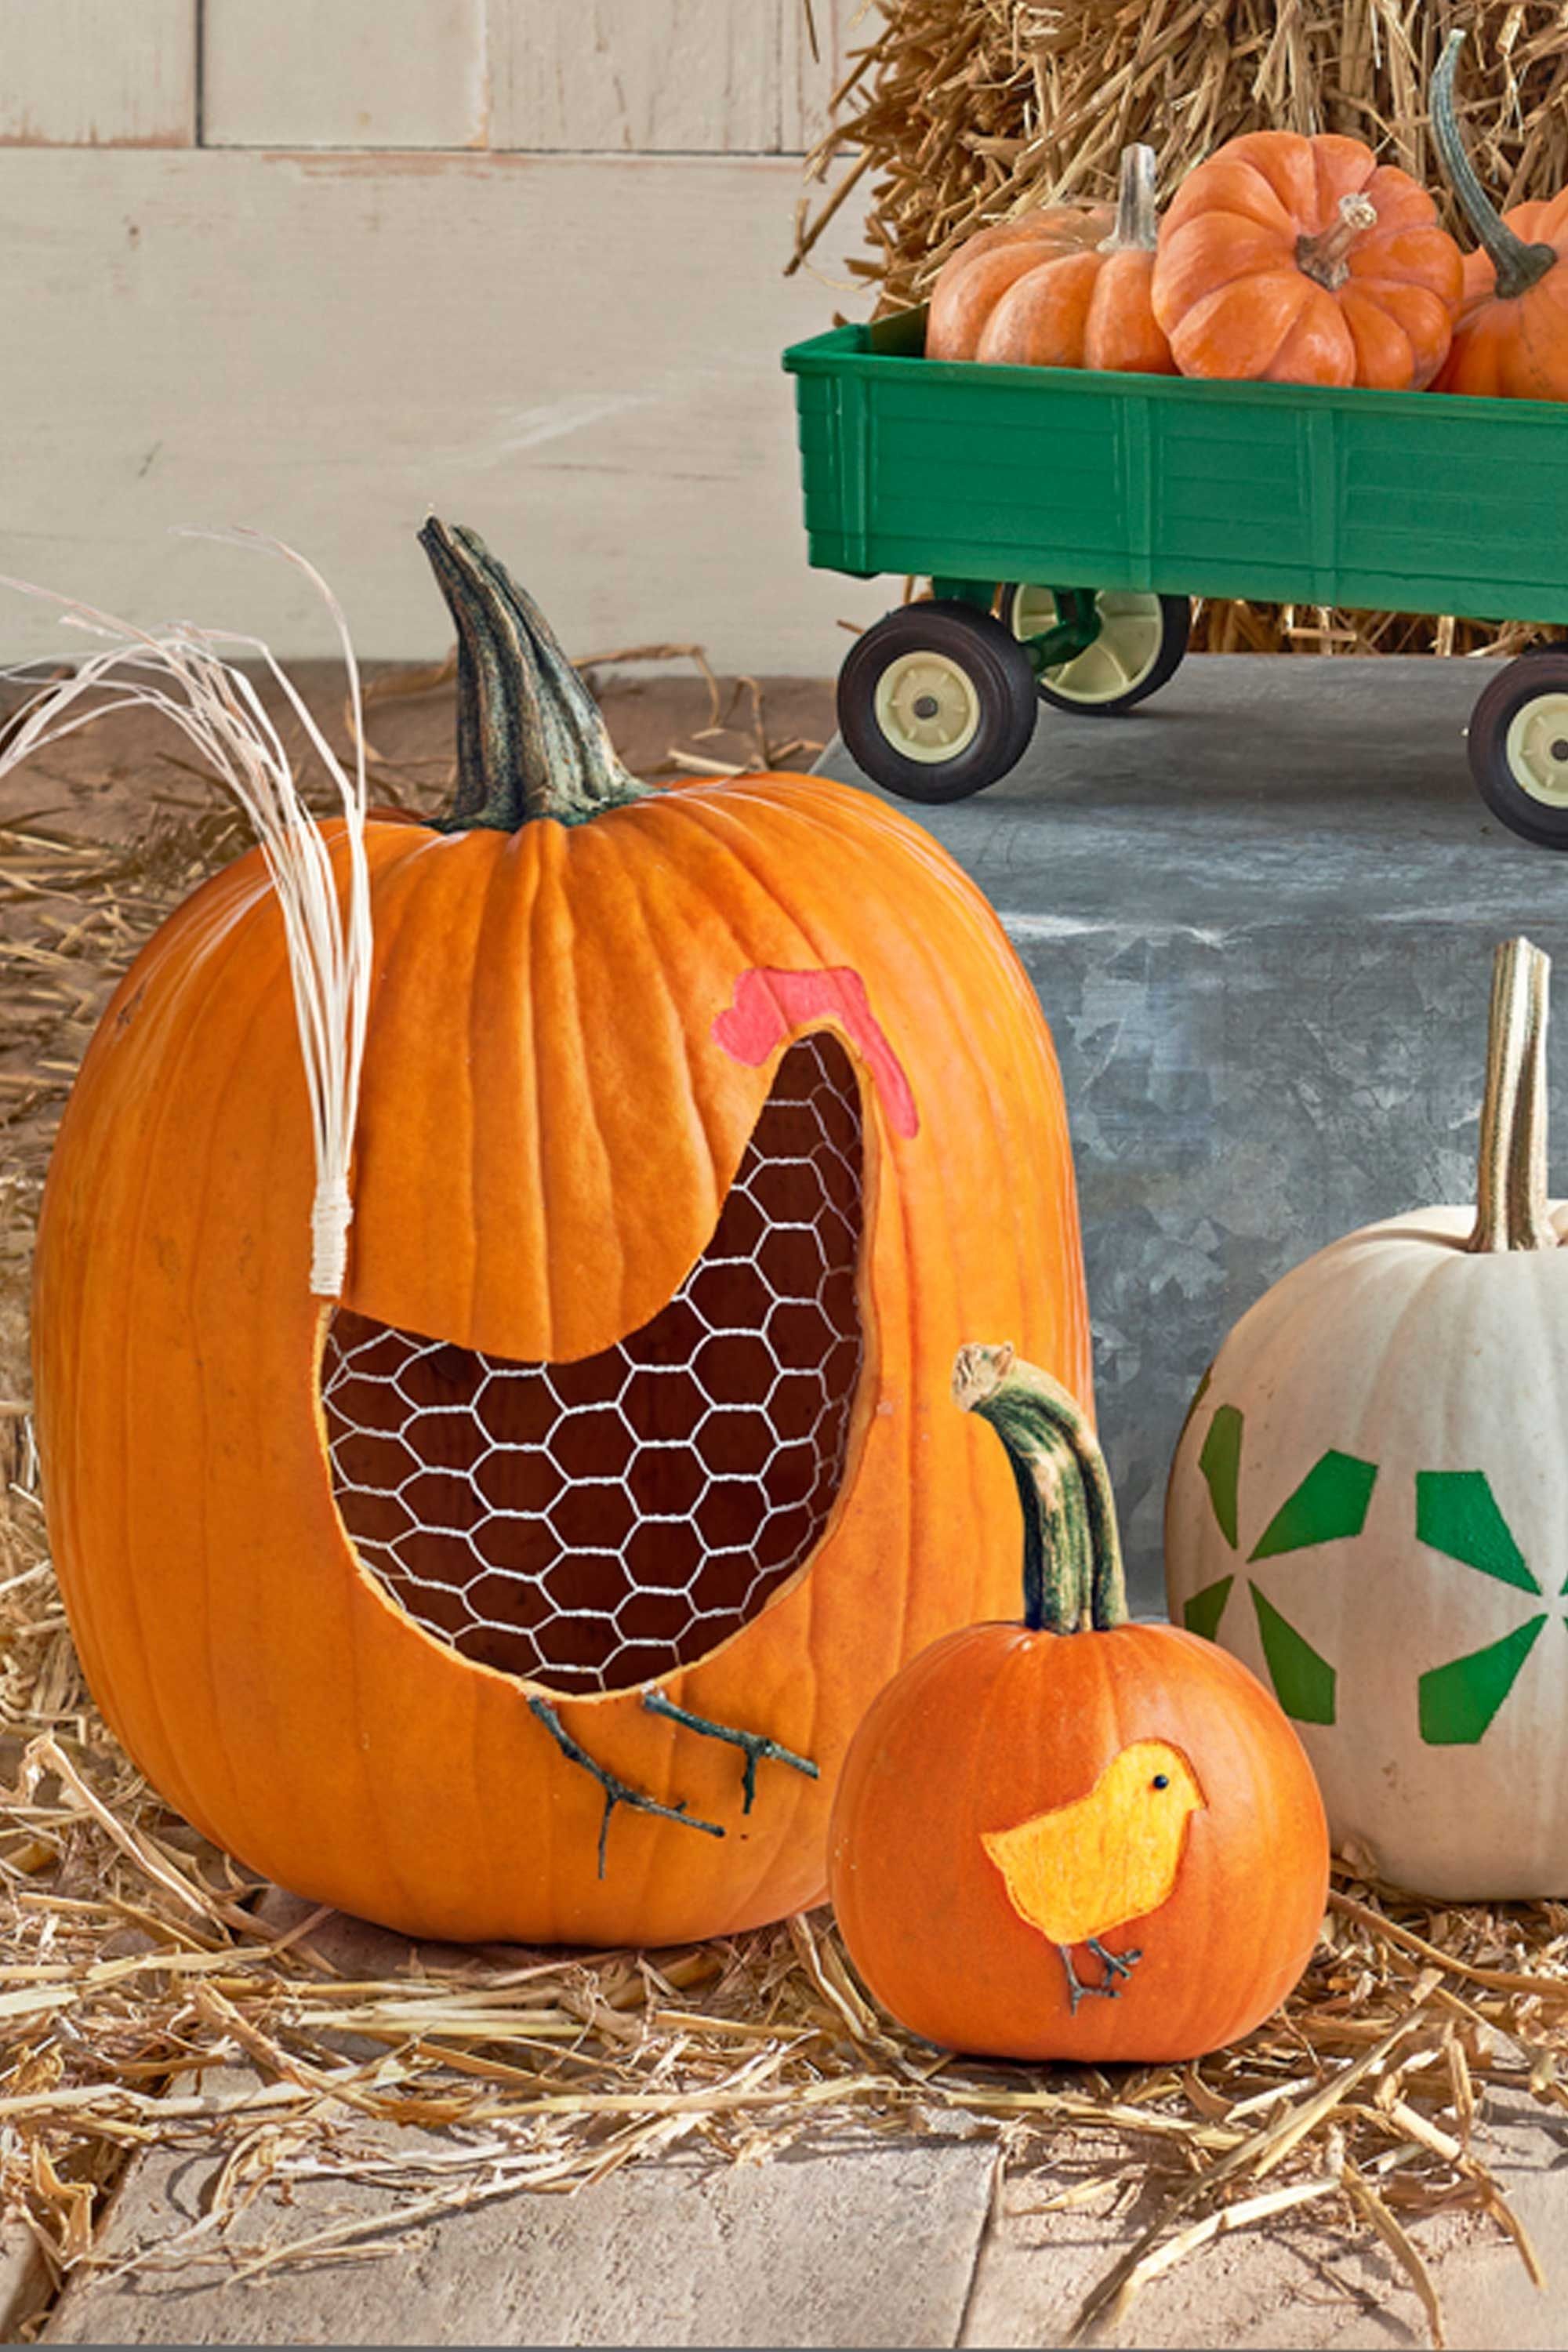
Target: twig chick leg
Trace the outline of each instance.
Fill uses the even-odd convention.
[[[754,1801],[757,1766],[762,1761],[778,1761],[816,1780],[820,1775],[817,1765],[764,1735],[710,1721],[679,1706],[655,1689],[645,1693],[642,1704],[647,1711],[669,1719],[696,1733],[737,1747],[746,1758],[742,1778],[743,1812],[750,1813]]]
[[[684,1799],[672,1807],[634,1788],[597,1762],[565,1728],[555,1708],[539,1696],[529,1698],[530,1709],[546,1728],[568,1760],[588,1772],[605,1793],[598,1843],[598,1877],[605,1876],[607,1833],[616,1805],[666,1818],[701,1832],[720,1838],[726,1833],[721,1826],[688,1813]]]

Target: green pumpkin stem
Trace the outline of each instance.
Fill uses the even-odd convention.
[[[1555,1249],[1559,1240],[1550,1220],[1547,1181],[1547,1107],[1545,1048],[1550,959],[1525,938],[1518,938],[1500,944],[1494,961],[1485,1086],[1480,1118],[1476,1223],[1467,1247],[1477,1254]]]
[[[491,555],[476,532],[430,518],[418,534],[458,631],[458,788],[450,813],[436,822],[440,830],[457,832],[484,827],[510,832],[540,817],[573,825],[641,796],[647,789],[628,773],[615,752],[598,707],[563,653],[537,605]]]
[[[1557,265],[1559,255],[1550,243],[1526,244],[1507,226],[1483,187],[1465,147],[1455,111],[1454,87],[1458,57],[1467,37],[1461,27],[1450,31],[1430,87],[1430,106],[1433,137],[1445,174],[1467,222],[1494,266],[1497,296],[1511,299],[1526,292]]]
[[[1156,160],[1153,149],[1145,144],[1135,143],[1124,148],[1121,155],[1118,207],[1114,229],[1099,248],[1108,254],[1131,250],[1155,251],[1158,241],[1156,213]]]
[[[1017,1488],[1024,1517],[1024,1622],[1027,1629],[1061,1634],[1111,1628],[1128,1622],[1124,1574],[1114,1501],[1104,1460],[1085,1414],[1069,1393],[1044,1371],[1020,1360],[1011,1347],[968,1346],[960,1350],[952,1374],[954,1401],[988,1422],[1004,1444]]]

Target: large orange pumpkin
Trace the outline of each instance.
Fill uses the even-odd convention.
[[[1407,389],[1428,385],[1444,362],[1461,295],[1463,268],[1458,247],[1438,224],[1431,198],[1404,171],[1378,163],[1368,147],[1349,137],[1259,131],[1228,142],[1184,180],[1162,223],[1152,306],[1184,375]]]
[[[1047,208],[975,234],[949,258],[933,285],[926,331],[926,356],[940,359],[973,359],[984,363],[1090,368],[1126,372],[1174,373],[1169,344],[1152,313],[1150,292],[1156,243],[1153,151],[1136,144],[1122,152],[1119,207]]]
[[[1568,400],[1568,187],[1548,200],[1521,203],[1500,216],[1483,188],[1465,148],[1454,111],[1454,78],[1465,34],[1457,28],[1450,34],[1432,84],[1433,134],[1447,177],[1471,229],[1480,240],[1479,249],[1465,258],[1463,307],[1448,359],[1437,381],[1438,390],[1472,395]]]
[[[1128,1622],[1113,1500],[1100,1454],[1070,1396],[1009,1349],[968,1348],[958,1357],[954,1394],[1002,1437],[1025,1515],[1024,1622],[978,1624],[939,1641],[893,1681],[869,1708],[845,1764],[831,1826],[830,1890],[849,1953],[871,1990],[908,2028],[939,2044],[1002,2057],[1093,2061],[1188,2059],[1240,2036],[1271,2012],[1301,1975],[1318,1934],[1327,1894],[1328,1843],[1322,1806],[1301,1744],[1274,1698],[1244,1669],[1190,1633]]]
[[[745,1927],[817,1899],[838,1761],[865,1705],[906,1657],[941,1632],[999,1606],[1009,1483],[943,1406],[946,1359],[975,1318],[1012,1319],[1080,1396],[1089,1392],[1088,1334],[1066,1123],[1051,1045],[1028,982],[984,899],[927,835],[870,797],[826,780],[767,774],[649,795],[619,769],[595,707],[531,605],[471,535],[432,523],[424,534],[460,628],[460,792],[447,824],[373,820],[365,833],[375,940],[346,1284],[334,1306],[308,1292],[312,1140],[279,905],[255,854],[200,887],[136,960],[96,1033],[64,1118],[44,1202],[36,1280],[38,1427],[59,1576],[89,1681],[112,1727],[153,1781],[205,1832],[287,1886],[416,1934],[467,1938],[668,1941]]]

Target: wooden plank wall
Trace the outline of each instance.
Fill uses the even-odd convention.
[[[195,142],[197,126],[196,68],[198,13],[195,0],[0,0],[0,144],[65,145],[187,146]]]
[[[583,0],[573,7],[530,8],[524,0],[496,9],[495,144],[530,150],[586,149],[626,152],[762,153],[803,152],[821,132],[830,72],[842,64],[853,0],[814,0],[813,15],[828,73],[813,58],[801,0],[673,0],[628,9],[624,0]]]
[[[300,544],[339,587],[367,655],[424,657],[445,634],[409,534],[431,505],[474,523],[529,577],[577,649],[677,638],[703,641],[719,667],[779,674],[826,673],[844,650],[836,618],[868,618],[889,591],[810,574],[804,561],[791,400],[777,352],[855,301],[847,286],[784,275],[803,152],[822,125],[827,91],[865,28],[868,0],[810,0],[822,54],[812,56],[804,0],[0,0],[0,251],[6,255],[8,333],[0,341],[0,400],[12,460],[0,479],[0,569],[85,594],[147,622],[190,611],[258,628],[294,656],[330,649],[320,623],[289,581],[169,536],[171,526],[248,521]],[[0,657],[41,650],[42,622],[0,604]]]

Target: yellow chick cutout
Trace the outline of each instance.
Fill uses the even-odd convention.
[[[1105,1947],[1100,1937],[1160,1908],[1173,1890],[1185,1848],[1187,1818],[1206,1802],[1186,1757],[1164,1741],[1144,1740],[1125,1747],[1102,1771],[1089,1793],[1005,1830],[981,1833],[985,1851],[1002,1874],[1009,1899],[1019,1915],[1056,1946],[1066,1971],[1071,2013],[1089,1994],[1113,1998],[1142,1956],[1137,1948],[1117,1954]],[[1071,1949],[1086,1946],[1104,1968],[1102,1980],[1085,1983],[1075,1971]]]

